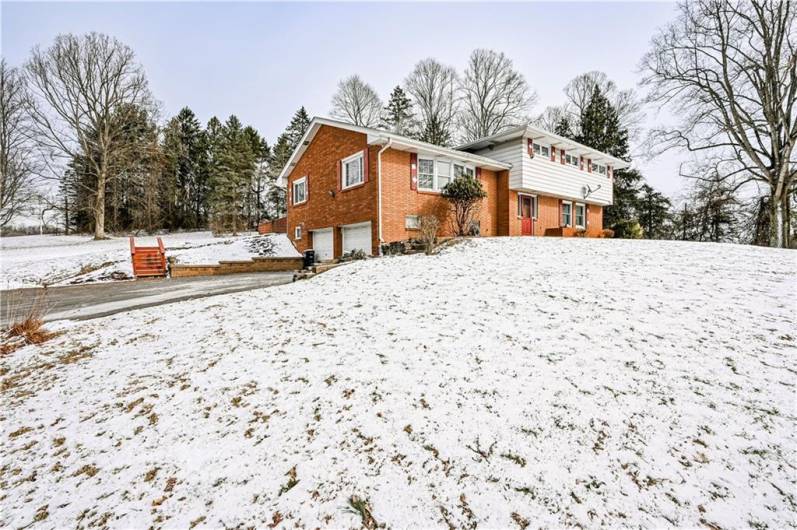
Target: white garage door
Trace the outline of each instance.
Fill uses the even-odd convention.
[[[324,261],[333,259],[333,232],[331,228],[312,231],[313,245],[313,249],[316,253],[316,260],[320,261]]]
[[[368,255],[372,255],[371,230],[371,222],[356,224],[342,227],[343,251],[344,254],[356,249],[363,250]]]

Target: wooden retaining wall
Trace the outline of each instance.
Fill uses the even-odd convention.
[[[228,261],[221,261],[217,264],[186,265],[176,264],[171,266],[171,278],[185,277],[204,276],[259,272],[291,271],[302,270],[304,260],[300,257],[256,257],[250,260]]]

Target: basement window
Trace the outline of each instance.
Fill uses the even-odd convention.
[[[407,215],[405,218],[405,228],[412,230],[418,230],[420,227],[420,221],[419,216],[415,215]]]
[[[297,240],[301,240],[302,238],[302,227],[303,226],[299,225],[295,227],[294,235],[294,239]]]

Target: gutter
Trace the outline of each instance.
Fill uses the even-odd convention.
[[[381,161],[382,153],[388,149],[392,144],[392,138],[389,138],[385,144],[378,152],[377,160],[378,164],[377,176],[378,194],[377,214],[378,220],[378,230],[379,254],[381,257],[382,253],[383,238],[382,235],[382,166]]]

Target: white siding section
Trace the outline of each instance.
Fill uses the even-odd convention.
[[[512,164],[512,168],[509,173],[509,188],[513,189],[572,199],[600,205],[611,205],[613,200],[611,179],[606,176],[582,170],[566,164],[561,164],[558,149],[555,163],[538,155],[532,158],[527,155],[527,139],[523,137],[478,151],[477,154]],[[585,200],[583,190],[586,185],[593,189],[591,194]]]
[[[498,161],[512,164],[512,168],[509,171],[509,185],[510,189],[520,188],[522,183],[522,165],[524,156],[527,158],[525,149],[520,137],[497,145],[492,148],[483,149],[474,153],[476,154],[493,159]]]

